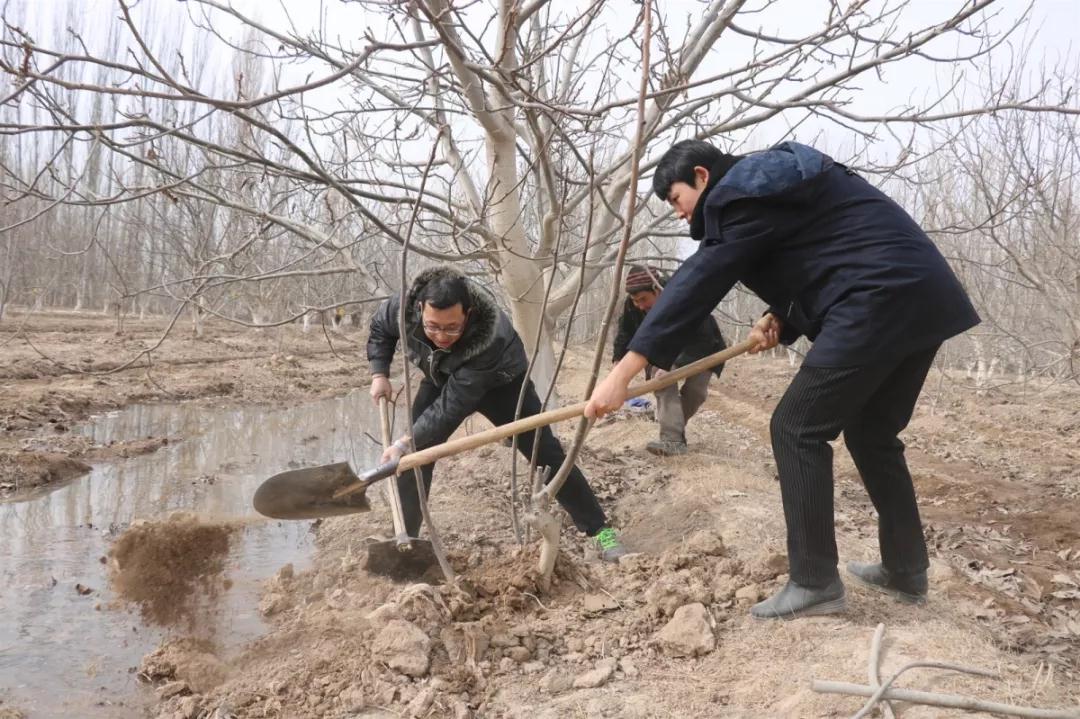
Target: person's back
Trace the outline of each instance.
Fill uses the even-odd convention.
[[[702,280],[677,282],[656,305],[663,319],[653,321],[645,332],[638,332],[630,348],[647,355],[674,359],[672,347],[692,335],[701,317],[739,280],[770,305],[770,311],[783,320],[785,344],[804,334],[815,343],[803,363],[809,366],[850,366],[932,346],[979,323],[964,290],[938,250],[909,215],[886,195],[821,152],[789,141],[767,151],[736,160],[725,173],[712,177],[705,186],[691,222],[692,233],[702,246],[675,275],[696,274]],[[709,301],[702,304],[701,287],[707,285]],[[725,268],[718,276],[713,267]]]
[[[801,333],[816,341],[807,362],[827,366],[886,357],[899,349],[919,350],[974,325],[978,320],[960,284],[937,248],[905,210],[866,180],[812,148],[786,142],[778,148],[742,159],[720,181],[705,201],[706,231],[723,237],[729,219],[756,211],[755,204],[768,203],[773,249],[745,272],[741,281],[789,320]]]
[[[771,306],[751,327],[749,353],[761,352],[805,334],[815,343],[773,412],[769,434],[781,487],[789,561],[788,583],[776,594],[750,608],[752,616],[765,620],[844,612],[847,598],[839,573],[833,510],[833,442],[841,434],[877,512],[880,562],[848,562],[849,576],[909,603],[926,601],[928,556],[912,481],[899,435],[907,425],[940,344],[980,321],[959,281],[922,230],[896,203],[821,152],[790,141],[748,158],[729,155],[699,140],[678,142],[658,162],[653,179],[654,192],[690,224],[691,236],[702,244],[673,277],[631,341],[626,355],[594,389],[584,414],[593,419],[622,405],[630,379],[646,365],[669,366],[680,343],[740,279]]]

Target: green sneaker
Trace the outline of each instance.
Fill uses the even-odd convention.
[[[620,557],[626,554],[626,550],[619,540],[616,530],[611,527],[603,527],[593,538],[600,553],[602,561],[614,563],[618,561]]]

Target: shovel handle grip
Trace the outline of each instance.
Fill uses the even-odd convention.
[[[338,499],[358,491],[365,489],[376,482],[391,476],[396,475],[399,471],[400,460],[396,459],[377,466],[367,471],[356,481],[334,492],[333,499]]]

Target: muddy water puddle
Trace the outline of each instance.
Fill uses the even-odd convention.
[[[165,635],[165,630],[143,624],[137,612],[109,607],[115,599],[108,587],[107,567],[103,562],[112,541],[136,518],[162,518],[179,509],[211,519],[242,522],[242,529],[233,536],[226,573],[232,584],[214,613],[213,637],[227,650],[266,631],[257,609],[261,582],[289,562],[301,570],[309,561],[312,543],[311,521],[283,522],[263,519],[251,509],[251,498],[258,485],[270,475],[289,468],[347,460],[357,468],[373,464],[379,452],[367,434],[378,425],[368,396],[358,393],[286,409],[252,407],[224,410],[197,404],[135,406],[95,419],[80,430],[98,442],[130,440],[150,436],[179,437],[183,440],[152,454],[94,467],[91,473],[45,494],[18,502],[0,504],[0,696],[33,719],[56,717],[140,717],[154,696],[137,678],[134,667]]]

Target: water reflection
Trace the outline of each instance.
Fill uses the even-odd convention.
[[[233,647],[264,629],[256,610],[259,583],[288,561],[302,568],[310,551],[310,522],[263,521],[251,508],[250,499],[259,483],[271,474],[287,468],[349,459],[357,469],[377,460],[377,446],[364,435],[378,426],[368,396],[357,391],[345,397],[310,403],[286,410],[251,407],[225,411],[197,404],[138,406],[95,419],[80,431],[102,443],[151,436],[180,436],[184,440],[150,455],[98,466],[88,475],[47,494],[17,503],[0,504],[0,693],[34,717],[111,717],[141,716],[139,708],[149,697],[129,670],[161,639],[161,631],[143,626],[134,614],[94,607],[109,603],[103,557],[113,536],[136,517],[158,517],[179,509],[216,517],[251,518],[230,554],[230,578],[235,582],[221,613],[221,633]],[[79,583],[95,590],[82,597],[74,587]]]

